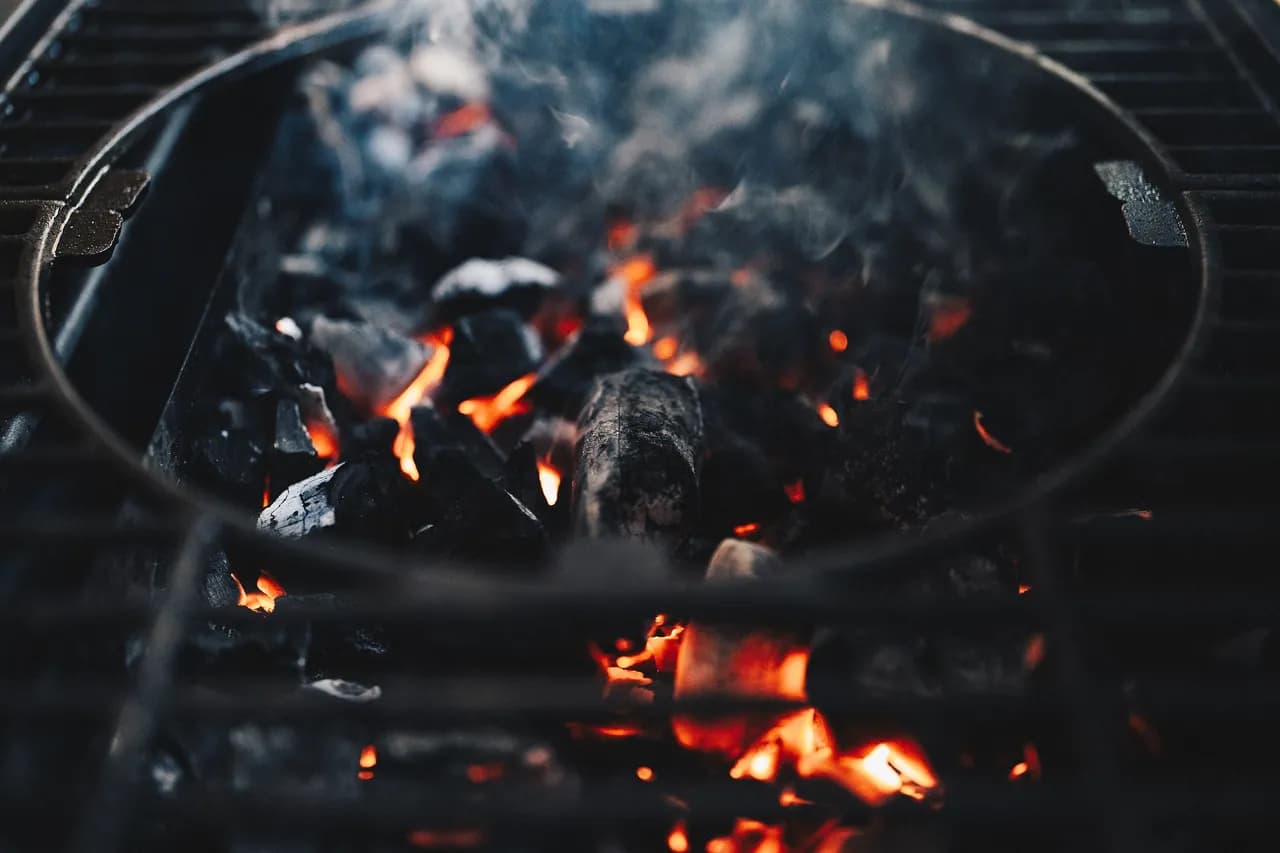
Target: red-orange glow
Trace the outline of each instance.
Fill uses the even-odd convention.
[[[674,826],[668,836],[667,841],[669,850],[673,853],[687,853],[690,845],[683,821],[679,821]]]
[[[692,227],[705,212],[720,205],[728,195],[726,190],[714,187],[704,187],[696,190],[690,195],[680,216],[681,229],[687,230]]]
[[[1024,652],[1024,666],[1029,672],[1037,669],[1044,661],[1046,654],[1046,643],[1045,636],[1041,633],[1035,633],[1029,637]]]
[[[1030,778],[1040,780],[1042,773],[1042,768],[1039,754],[1037,749],[1034,744],[1026,743],[1024,746],[1022,763],[1026,765]]]
[[[420,475],[413,458],[415,445],[410,418],[412,409],[422,401],[431,390],[438,386],[445,373],[449,358],[449,346],[452,336],[452,330],[445,327],[432,342],[436,347],[428,361],[415,379],[392,401],[384,407],[380,414],[393,419],[399,424],[400,429],[393,446],[393,451],[400,461],[402,472],[413,481],[419,481]]]
[[[856,401],[864,401],[869,400],[871,395],[870,390],[869,378],[863,370],[859,368],[855,372],[852,396]]]
[[[654,777],[654,772],[649,766],[640,766],[636,768],[636,775],[638,779],[645,782],[652,781]]]
[[[311,420],[306,423],[306,429],[317,456],[332,463],[337,461],[339,450],[338,439],[328,424],[318,420]]]
[[[270,477],[268,474],[264,479],[264,484],[262,498],[262,508],[267,508],[270,504]]]
[[[629,639],[625,638],[617,638],[615,641],[615,650],[620,653],[627,653],[632,649],[633,645]]]
[[[1009,779],[1012,780],[1016,779],[1026,774],[1029,769],[1028,764],[1024,761],[1020,761],[1013,766],[1009,774]]]
[[[271,576],[264,572],[259,575],[256,584],[259,593],[247,593],[235,573],[230,574],[239,592],[238,605],[256,612],[269,613],[274,611],[276,599],[286,594],[284,588]]]
[[[610,251],[623,251],[634,245],[638,236],[638,230],[635,224],[627,220],[616,220],[608,225],[606,237],[606,245]]]
[[[846,333],[841,330],[837,329],[830,332],[828,338],[828,342],[831,349],[837,353],[842,353],[848,349],[849,341]]]
[[[537,465],[540,486],[548,505],[553,506],[557,503],[562,476],[558,470],[547,461],[538,460]]]
[[[739,525],[734,528],[734,536],[742,537],[746,537],[758,532],[761,526],[757,523],[748,523],[746,524]]]
[[[651,257],[640,255],[624,262],[612,270],[612,276],[621,278],[624,288],[624,312],[627,323],[627,328],[624,338],[630,344],[641,347],[652,338],[652,330],[640,298],[641,289],[656,275],[656,267]]]
[[[505,775],[506,768],[500,761],[481,764],[472,764],[467,767],[466,776],[471,783],[480,784],[491,782],[500,779]]]
[[[799,479],[791,483],[784,485],[784,490],[787,497],[791,503],[796,504],[805,502],[806,496],[803,479]]]
[[[812,804],[812,801],[799,797],[792,788],[785,788],[780,792],[779,799],[779,804],[785,807],[789,807],[801,805],[807,805]]]
[[[507,418],[529,411],[531,407],[529,403],[521,399],[533,384],[536,378],[536,373],[531,373],[514,380],[491,397],[470,399],[458,404],[458,411],[471,418],[478,428],[487,433],[491,432],[499,423]]]
[[[817,411],[821,419],[828,427],[835,428],[839,426],[840,420],[839,415],[833,407],[826,403],[822,403],[817,407]]]
[[[655,357],[662,361],[666,361],[674,357],[677,353],[679,344],[675,337],[668,336],[660,339],[653,344],[653,352]]]
[[[439,118],[433,127],[432,134],[438,138],[449,138],[463,135],[492,120],[492,114],[488,105],[483,102],[469,102]]]
[[[975,429],[980,437],[987,446],[1001,453],[1008,454],[1013,453],[1012,449],[1003,443],[989,432],[983,423],[983,416],[981,412],[975,410],[973,414],[973,421]]]
[[[1030,585],[1026,584],[1018,584],[1018,594],[1023,595],[1027,594],[1031,589]]]
[[[707,853],[780,853],[787,849],[784,843],[783,827],[776,825],[768,825],[754,819],[737,818],[730,835],[711,839],[706,846]]]
[[[377,755],[375,746],[372,744],[367,744],[362,750],[358,761],[360,769],[357,774],[358,778],[363,781],[367,781],[374,778],[373,768],[377,765]]]
[[[625,739],[639,736],[644,733],[643,729],[637,725],[620,723],[605,725],[591,725],[579,723],[569,723],[567,727],[571,734],[582,739],[600,738],[607,739]]]
[[[484,831],[477,829],[465,829],[437,830],[417,829],[409,832],[407,838],[408,843],[413,846],[426,849],[444,849],[473,848],[483,846],[489,839]]]
[[[969,321],[973,312],[968,300],[958,297],[942,297],[934,300],[930,305],[928,339],[935,342],[950,338],[960,331]]]
[[[678,376],[688,376],[701,374],[703,366],[700,358],[693,351],[685,351],[669,362],[665,367],[666,372]]]

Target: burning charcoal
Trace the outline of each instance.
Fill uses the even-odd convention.
[[[545,524],[554,512],[553,507],[558,504],[559,490],[559,481],[549,497],[540,480],[538,459],[533,443],[523,442],[509,454],[504,467],[503,486],[524,505],[534,511]]]
[[[469,418],[457,412],[442,413],[432,405],[415,407],[411,413],[411,423],[415,440],[414,461],[424,476],[432,469],[436,455],[448,451],[455,451],[464,455],[485,478],[498,480],[503,476],[504,460],[502,453],[487,435],[476,427]]]
[[[577,418],[595,379],[600,376],[624,370],[637,364],[640,355],[623,338],[623,325],[614,317],[590,317],[579,331],[543,366],[528,394],[538,408],[569,418]]]
[[[415,454],[415,459],[426,483],[432,500],[444,509],[436,523],[418,533],[416,540],[427,551],[443,551],[482,560],[528,561],[541,558],[546,546],[546,534],[538,517],[496,480],[485,477],[471,460],[455,447],[433,451],[429,462]]]
[[[805,695],[806,638],[802,633],[774,628],[751,628],[693,621],[687,626],[680,647],[675,674],[675,698],[716,696],[803,701]],[[776,721],[777,714],[740,714],[719,718],[676,717],[672,724],[678,740],[688,748],[737,756]],[[706,572],[707,583],[739,582],[776,575],[783,569],[775,553],[761,546],[729,538],[716,549]]]
[[[270,470],[273,483],[293,483],[306,478],[320,470],[324,464],[318,455],[303,420],[298,404],[292,400],[282,399],[277,401],[276,412],[275,438],[272,450]]]
[[[689,270],[662,273],[646,284],[641,292],[641,303],[649,320],[655,327],[696,326],[704,316],[713,311],[734,290],[728,274],[717,270]]]
[[[692,380],[663,373],[634,369],[599,378],[579,420],[573,500],[575,527],[580,535],[595,537],[682,537],[694,520],[699,501],[699,474],[703,445],[703,422],[698,396]]]
[[[311,325],[310,341],[313,345],[331,356],[342,388],[348,398],[366,411],[380,411],[406,388],[421,371],[431,354],[429,346],[373,324],[343,320],[333,320],[322,316],[316,318]]]
[[[334,508],[329,495],[330,483],[336,475],[347,463],[340,463],[334,467],[319,472],[304,480],[289,486],[259,515],[258,527],[284,537],[301,537],[317,530],[334,526],[336,519]]]
[[[327,486],[328,499],[333,511],[333,529],[344,536],[392,544],[406,541],[420,513],[419,501],[415,500],[411,484],[402,476],[395,458],[367,458],[344,463],[332,470],[336,472]]]
[[[515,257],[502,260],[472,259],[446,274],[434,287],[432,296],[437,312],[436,321],[450,323],[460,317],[496,307],[511,309],[527,320],[533,315],[546,293],[559,285],[560,277],[555,271],[534,261]]]
[[[514,380],[537,369],[543,356],[541,344],[537,336],[515,311],[497,309],[464,317],[453,326],[454,333],[450,348],[450,357],[443,381],[442,396],[452,400],[462,400],[493,395]]]
[[[229,351],[224,361],[228,369],[242,369],[243,375],[234,377],[236,382],[253,396],[274,391],[284,393],[303,384],[326,388],[334,388],[334,375],[331,361],[325,354],[265,327],[246,316],[230,312],[225,320],[232,334],[223,339]]]
[[[394,419],[380,417],[354,423],[342,436],[342,450],[344,458],[355,460],[365,456],[386,457],[392,454],[394,443],[399,432],[399,425]]]
[[[718,310],[698,331],[695,342],[706,366],[706,377],[717,380],[729,380],[751,385],[797,390],[819,375],[823,355],[823,338],[816,318],[808,307],[795,296],[780,290],[762,281],[752,280],[743,286],[733,288],[731,298],[723,301]]]

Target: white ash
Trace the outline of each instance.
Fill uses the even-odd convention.
[[[433,296],[438,302],[467,295],[499,296],[509,288],[517,286],[533,286],[548,289],[556,287],[561,279],[556,271],[535,261],[517,257],[509,257],[501,260],[475,259],[469,260],[444,275],[435,286]]]

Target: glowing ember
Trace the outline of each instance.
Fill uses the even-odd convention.
[[[828,427],[835,428],[839,426],[840,420],[839,415],[833,407],[826,403],[822,403],[817,407],[817,411],[821,419]]]
[[[784,485],[784,491],[789,501],[794,504],[802,503],[806,500],[806,495],[803,480],[797,480],[792,483]]]
[[[436,347],[430,358],[418,375],[405,390],[383,409],[379,414],[393,419],[399,424],[400,429],[393,446],[393,451],[400,461],[401,471],[412,480],[418,481],[420,476],[413,458],[415,445],[410,418],[412,409],[424,399],[429,391],[438,386],[445,373],[449,358],[449,345],[452,335],[451,329],[445,328],[433,342]]]
[[[326,460],[331,464],[337,463],[338,455],[338,439],[328,424],[318,420],[311,420],[306,423],[305,427],[317,455],[321,459]]]
[[[734,534],[739,537],[746,537],[758,532],[760,525],[757,523],[746,523],[748,524],[739,525],[734,528]]]
[[[256,612],[269,613],[274,611],[276,599],[285,595],[287,591],[273,578],[263,571],[258,578],[256,584],[259,593],[247,593],[236,575],[231,572],[231,577],[236,584],[239,594],[238,605]]]
[[[1018,584],[1018,594],[1023,595],[1027,594],[1031,589],[1030,585],[1024,584]]]
[[[674,826],[668,836],[667,841],[669,850],[673,853],[687,853],[690,847],[688,838],[683,821],[679,821]]]
[[[830,332],[828,339],[829,346],[835,353],[842,353],[848,349],[849,341],[846,333],[841,330],[837,329]]]
[[[557,502],[559,494],[559,489],[562,477],[559,471],[547,461],[538,460],[537,465],[540,486],[548,506],[554,506]]]
[[[1009,774],[1009,779],[1012,780],[1016,779],[1026,774],[1029,769],[1028,764],[1024,761],[1020,761],[1013,766]]]
[[[487,833],[477,829],[432,830],[422,829],[409,831],[407,838],[408,843],[413,846],[426,849],[451,849],[480,847],[488,841]]]
[[[536,378],[536,373],[530,373],[511,382],[491,397],[468,399],[457,406],[459,412],[470,417],[479,429],[486,433],[490,432],[502,421],[509,417],[529,411],[530,405],[521,399],[533,384]]]
[[[947,339],[955,335],[969,322],[973,312],[968,300],[958,297],[937,297],[932,300],[929,306],[929,320],[928,337],[930,341],[939,341]]]
[[[377,753],[374,744],[368,744],[362,750],[358,762],[361,769],[357,774],[359,779],[365,781],[373,779],[374,775],[373,769],[377,763]]]
[[[483,784],[501,779],[505,774],[506,767],[501,762],[493,762],[484,764],[472,764],[467,767],[466,774],[469,781],[475,784]]]
[[[696,353],[688,351],[681,354],[669,362],[665,368],[666,372],[678,376],[699,375],[703,367],[701,360]]]
[[[783,827],[775,825],[768,825],[754,819],[737,818],[730,835],[716,838],[709,841],[706,847],[707,853],[782,853],[786,848],[783,837]]]
[[[463,135],[470,132],[492,120],[492,114],[488,105],[483,102],[470,102],[443,116],[436,122],[432,131],[434,137],[441,138],[449,138]]]
[[[638,235],[638,229],[634,223],[626,220],[617,220],[608,226],[606,238],[606,246],[612,251],[622,251],[634,245]]]
[[[861,401],[865,401],[871,399],[869,379],[864,371],[860,368],[856,370],[855,375],[852,395],[854,400]]]
[[[1039,753],[1034,744],[1028,743],[1024,745],[1023,754],[1024,758],[1022,763],[1026,765],[1030,778],[1037,780],[1041,778],[1042,770]]]
[[[262,498],[262,508],[267,508],[270,504],[270,477],[268,474],[264,479],[264,484]]]
[[[1046,645],[1045,636],[1041,633],[1035,633],[1028,640],[1024,652],[1024,666],[1029,672],[1037,669],[1044,661],[1046,654]]]
[[[668,336],[660,339],[653,344],[653,352],[656,358],[660,360],[665,361],[672,359],[676,354],[678,350],[678,342],[676,338]]]
[[[624,338],[630,344],[641,347],[652,338],[652,330],[640,299],[641,289],[656,275],[656,268],[651,258],[647,256],[638,256],[621,264],[612,271],[613,276],[621,279],[624,287],[624,311],[627,323],[627,328]]]
[[[638,779],[645,782],[652,781],[654,777],[654,772],[649,766],[640,766],[636,768],[636,775]]]
[[[1012,449],[993,436],[986,428],[983,423],[983,416],[981,412],[975,410],[973,414],[973,421],[975,429],[980,437],[987,446],[999,452],[1006,454],[1012,454]]]

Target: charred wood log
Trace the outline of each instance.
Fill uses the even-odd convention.
[[[601,376],[631,368],[639,362],[641,356],[623,338],[624,326],[614,317],[590,317],[575,335],[541,369],[528,395],[539,409],[573,419],[578,417],[595,380]]]
[[[588,537],[655,538],[678,539],[686,534],[697,515],[699,500],[699,475],[703,444],[703,424],[699,398],[691,379],[636,369],[599,378],[579,420],[573,495],[575,530]]]

